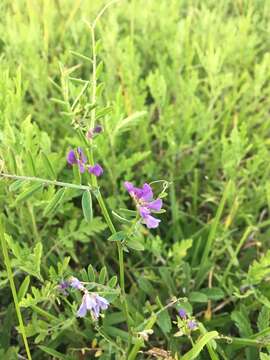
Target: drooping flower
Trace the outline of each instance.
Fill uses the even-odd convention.
[[[87,159],[83,152],[83,150],[79,147],[75,150],[70,150],[67,155],[67,162],[71,165],[78,165],[81,173],[84,173],[85,169],[85,164],[87,161]]]
[[[82,302],[79,309],[78,308],[77,315],[78,317],[82,317],[86,316],[88,310],[90,311],[94,319],[97,320],[100,314],[101,309],[102,310],[106,310],[109,306],[109,302],[104,298],[95,293],[90,293],[86,290],[83,296],[82,301]]]
[[[85,288],[81,282],[75,277],[71,277],[69,281],[70,286],[75,289],[81,290],[85,290]]]
[[[159,198],[155,200],[153,198],[153,192],[151,187],[149,184],[145,183],[142,188],[136,188],[133,184],[129,182],[125,182],[124,185],[126,189],[135,202],[143,223],[149,228],[157,228],[159,224],[160,220],[152,216],[150,213],[160,211],[163,203],[161,199]]]
[[[102,165],[96,164],[93,166],[89,166],[88,169],[89,173],[90,173],[97,177],[101,176],[103,173],[103,168],[100,166]]]
[[[181,307],[178,311],[178,313],[181,319],[186,319],[187,315],[186,311],[182,308]]]
[[[89,129],[86,135],[88,139],[92,139],[93,138],[95,134],[98,134],[102,132],[103,130],[102,126],[100,125],[96,125],[93,129]]]

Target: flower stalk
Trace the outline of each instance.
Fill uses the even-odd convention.
[[[13,276],[11,265],[8,253],[7,245],[5,237],[4,227],[2,219],[0,217],[0,233],[1,245],[4,258],[4,262],[6,267],[7,274],[11,289],[14,303],[17,316],[19,322],[19,326],[20,330],[23,340],[28,360],[32,360],[32,359],[27,339],[24,325],[21,313],[18,299],[17,292],[14,281]]]

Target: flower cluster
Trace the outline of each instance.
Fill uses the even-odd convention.
[[[158,198],[154,200],[153,197],[153,190],[149,184],[145,183],[142,188],[136,188],[133,184],[129,182],[125,182],[124,185],[126,189],[134,200],[136,204],[137,208],[142,220],[142,223],[146,225],[149,228],[157,228],[159,224],[160,220],[152,216],[151,213],[160,211],[162,207],[162,199]]]
[[[74,150],[72,149],[68,152],[67,156],[67,160],[68,164],[73,165],[71,166],[75,165],[79,167],[80,173],[84,173],[86,169],[91,174],[98,177],[102,175],[103,173],[103,169],[100,164],[95,164],[91,166],[87,164],[87,158],[80,147],[78,147],[78,148]]]
[[[63,281],[59,284],[58,288],[60,292],[64,295],[68,294],[66,290],[69,287],[83,292],[82,302],[77,312],[77,317],[85,317],[89,310],[94,320],[97,320],[100,315],[101,310],[105,310],[109,307],[109,302],[104,298],[98,295],[97,293],[89,292],[81,282],[75,277],[71,277],[68,281]]]
[[[188,314],[187,313],[185,309],[181,308],[178,311],[178,315],[179,315],[177,323],[179,330],[174,336],[190,335],[190,333],[198,328],[198,325],[195,319],[193,318]]]

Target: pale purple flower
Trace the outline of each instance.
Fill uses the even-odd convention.
[[[96,125],[93,129],[89,129],[86,135],[88,139],[92,139],[93,138],[95,134],[98,134],[102,132],[103,130],[102,126],[100,125]]]
[[[71,165],[78,165],[79,169],[81,173],[84,173],[85,169],[85,164],[87,161],[87,159],[83,152],[83,150],[79,147],[75,150],[70,150],[67,155],[67,162]]]
[[[150,213],[160,211],[162,207],[162,200],[158,198],[159,199],[153,200],[153,192],[151,187],[149,184],[145,183],[142,188],[136,188],[133,184],[129,182],[125,182],[124,185],[126,189],[129,193],[131,197],[135,200],[138,210],[144,224],[149,228],[157,228],[159,224],[160,220],[152,216]]]
[[[89,173],[90,173],[97,177],[101,176],[103,173],[103,168],[100,166],[102,165],[96,164],[93,166],[89,166],[88,169]]]
[[[193,330],[197,328],[197,322],[193,320],[189,320],[187,324],[188,328],[191,330]]]
[[[82,283],[75,277],[71,277],[69,281],[69,284],[72,288],[80,290],[85,290],[85,289]]]
[[[186,319],[187,315],[186,311],[182,308],[181,307],[178,311],[178,313],[181,318],[182,319]]]
[[[66,296],[67,294],[68,296],[68,292],[66,290],[69,286],[69,282],[65,281],[61,281],[58,286],[58,288],[59,292]]]
[[[106,310],[109,306],[109,302],[104,298],[98,295],[99,294],[91,293],[91,294],[87,291],[86,290],[83,296],[82,301],[82,302],[79,309],[78,308],[77,315],[78,317],[82,317],[86,316],[88,310],[89,311],[90,311],[94,319],[97,320],[100,314],[101,309],[102,310]]]

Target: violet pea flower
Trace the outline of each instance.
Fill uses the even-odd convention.
[[[162,199],[158,198],[154,200],[153,197],[153,192],[152,188],[149,184],[145,183],[142,188],[137,188],[130,182],[125,181],[124,185],[126,189],[134,200],[136,204],[143,223],[150,229],[153,228],[158,228],[160,220],[156,218],[151,215],[152,212],[156,212],[161,210],[163,204]]]

